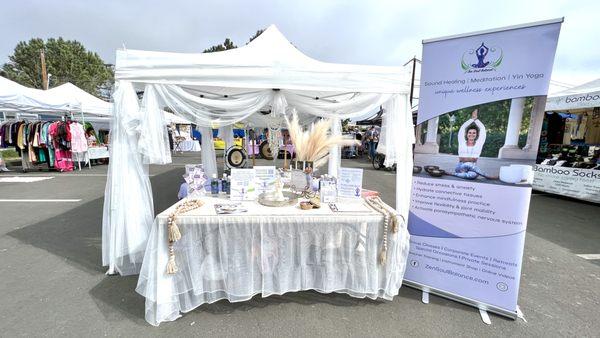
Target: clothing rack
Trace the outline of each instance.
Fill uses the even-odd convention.
[[[21,152],[21,163],[23,172],[34,171],[48,171],[61,170],[65,168],[57,168],[52,165],[55,163],[51,163],[53,157],[60,157],[62,162],[63,161],[71,162],[74,166],[73,156],[75,155],[78,162],[79,170],[81,170],[81,152],[74,152],[68,150],[45,146],[46,147],[36,147],[36,155],[44,156],[46,161],[35,162],[31,161],[30,153],[31,149],[31,141],[27,139],[24,149],[15,144],[12,145]],[[32,123],[40,122],[45,123],[47,122],[52,123],[57,122],[54,120],[43,120],[38,117],[36,118],[20,118],[17,114],[17,118],[7,119],[0,124],[2,125],[13,122],[14,123],[22,122],[29,127],[33,126]],[[26,137],[29,138],[32,132],[42,132],[36,128],[42,128],[42,125],[37,125],[35,130],[28,132]],[[68,116],[63,116],[59,121],[71,120]],[[66,157],[64,151],[68,151],[68,155]],[[71,165],[67,164],[67,168],[70,169]],[[45,139],[43,144],[48,144]],[[84,156],[84,163],[85,161],[85,154]],[[34,137],[37,138],[38,134]]]

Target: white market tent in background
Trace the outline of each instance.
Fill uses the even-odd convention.
[[[78,103],[79,107],[79,111],[100,116],[108,116],[112,115],[112,104],[96,97],[92,95],[80,88],[70,83],[66,83],[47,90],[46,92],[56,96],[70,99]]]
[[[385,111],[383,123],[391,132],[381,137],[386,144],[386,165],[397,163],[396,209],[406,220],[408,212],[412,174],[412,147],[414,135],[409,103],[410,75],[403,68],[336,64],[321,62],[304,55],[287,40],[275,26],[271,26],[246,46],[221,52],[190,54],[129,50],[117,50],[115,73],[114,115],[111,131],[111,158],[106,187],[103,220],[103,264],[109,266],[109,273],[131,274],[139,271],[154,216],[152,194],[146,164],[165,164],[171,161],[163,115],[159,112],[165,107],[199,126],[203,135],[211,135],[210,129],[229,126],[237,122],[250,121],[266,109],[272,112],[265,118],[275,125],[280,125],[285,115],[297,110],[301,117],[314,116],[334,119],[332,133],[341,134],[341,119],[361,116],[381,105]],[[202,159],[207,173],[217,167],[204,161],[214,161],[214,148],[203,142]],[[339,147],[332,147],[330,153],[329,172],[336,175],[340,162]],[[135,90],[144,90],[144,96],[140,107]]]
[[[600,79],[597,79],[590,82],[562,91],[550,96],[548,96],[545,111],[555,111],[579,109],[598,107],[600,107]]]
[[[113,104],[96,97],[80,88],[70,83],[66,83],[50,89],[44,90],[26,87],[4,77],[0,77],[0,112],[23,112],[37,114],[57,113],[62,114],[67,112],[78,113],[84,113],[85,121],[102,123],[108,125],[110,122],[112,114]],[[192,124],[189,120],[167,112],[163,112],[164,118],[166,124]]]
[[[102,100],[90,94],[70,83],[66,83],[48,90],[44,90],[26,87],[8,79],[0,77],[0,111],[9,112],[48,113],[59,113],[63,114],[66,112],[91,114],[94,116],[108,116],[112,115],[112,104]]]
[[[26,87],[0,76],[0,111],[7,112],[47,113],[73,111],[80,112],[80,104],[72,98],[65,97],[61,95],[55,95],[43,90]]]

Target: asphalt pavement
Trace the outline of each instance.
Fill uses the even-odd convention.
[[[491,314],[492,325],[482,323],[476,309],[432,295],[428,305],[421,303],[421,292],[404,286],[394,301],[376,301],[354,298],[340,294],[322,294],[315,292],[299,292],[265,298],[258,296],[247,302],[231,303],[224,301],[202,306],[175,321],[153,327],[144,321],[144,298],[135,293],[136,277],[107,276],[101,264],[101,231],[103,199],[107,165],[70,173],[0,173],[0,178],[11,177],[52,178],[30,183],[0,183],[0,324],[0,336],[12,337],[17,336],[241,336],[245,337],[330,336],[600,336],[600,260],[586,260],[577,254],[600,254],[600,206],[552,195],[536,194],[532,196],[524,255],[519,303],[527,321],[512,320]],[[154,195],[155,212],[160,212],[175,202],[185,163],[200,163],[199,154],[176,155],[173,165],[151,166],[150,174]],[[384,200],[394,206],[395,173],[375,170],[364,160],[344,160],[341,165],[365,168],[364,179],[366,188],[380,191]],[[48,200],[43,202],[18,200]]]

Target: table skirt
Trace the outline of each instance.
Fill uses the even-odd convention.
[[[243,215],[199,216],[179,216],[177,222],[183,237],[174,244],[178,273],[170,275],[165,272],[168,260],[167,227],[167,216],[164,212],[156,218],[151,232],[136,291],[146,298],[145,318],[152,325],[174,320],[201,305],[225,299],[231,302],[245,301],[260,293],[264,297],[275,294],[280,295],[290,291],[313,290],[325,293],[340,292],[354,297],[391,300],[397,294],[402,284],[409,244],[409,235],[405,224],[401,224],[397,233],[388,232],[387,262],[382,266],[379,261],[383,238],[383,217],[379,214],[358,214],[314,215],[302,217],[286,215],[253,216]]]
[[[183,152],[197,152],[201,151],[201,146],[198,140],[185,140],[187,141],[182,141],[179,145],[179,150]]]

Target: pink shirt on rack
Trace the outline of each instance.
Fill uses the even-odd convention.
[[[71,140],[71,148],[72,152],[78,152],[76,153],[86,152],[88,149],[87,139],[86,139],[84,130],[82,125],[78,123],[74,122],[70,124]]]

